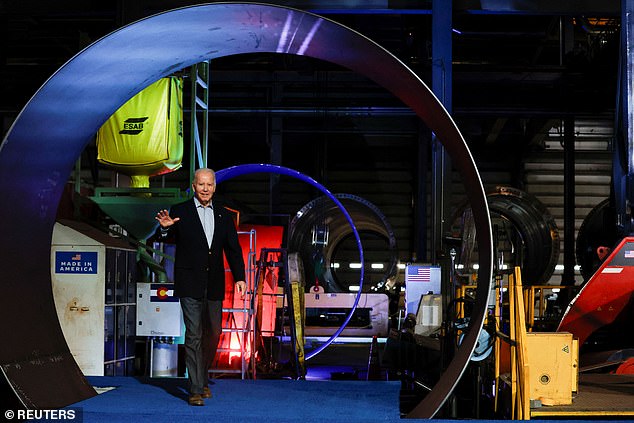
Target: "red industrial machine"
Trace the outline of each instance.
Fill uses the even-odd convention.
[[[631,311],[634,305],[634,237],[625,237],[611,252],[573,300],[568,307],[557,330],[571,333],[577,337],[581,346],[597,331],[610,325],[623,322]],[[627,335],[621,332],[621,336],[625,337]],[[634,322],[630,322],[629,328]]]

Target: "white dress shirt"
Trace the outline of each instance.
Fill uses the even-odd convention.
[[[194,200],[198,214],[202,224],[207,240],[209,248],[212,242],[214,230],[214,222],[213,206],[211,202],[208,206],[204,206],[200,203],[198,199],[194,197]]]

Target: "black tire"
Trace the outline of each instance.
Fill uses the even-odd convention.
[[[602,262],[597,255],[597,248],[603,246],[611,248],[620,240],[616,225],[616,213],[608,198],[595,206],[584,219],[577,234],[576,245],[576,259],[585,282],[593,275],[600,266]]]

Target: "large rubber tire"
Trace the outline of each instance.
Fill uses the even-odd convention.
[[[560,247],[560,240],[556,222],[547,209],[536,197],[518,189],[507,187],[497,187],[496,192],[488,196],[491,213],[500,215],[511,221],[523,240],[524,246],[524,252],[522,260],[522,280],[525,285],[539,285],[547,283],[551,276],[559,259]]]
[[[503,186],[498,186],[493,192],[486,194],[492,222],[500,220],[510,223],[521,241],[521,248],[516,248],[515,254],[520,255],[519,257],[513,257],[513,264],[522,267],[522,281],[524,285],[539,285],[547,283],[553,273],[559,258],[560,248],[560,240],[556,222],[544,204],[531,194],[515,188]],[[463,237],[463,243],[470,244],[463,247],[463,264],[471,264],[470,250],[475,246],[472,236]],[[473,224],[470,219],[464,219],[461,229],[465,235],[474,231]],[[459,210],[460,216],[467,216],[468,206],[464,206]]]
[[[593,275],[600,266],[602,261],[597,254],[597,247],[606,247],[613,248],[620,239],[616,225],[616,213],[608,198],[595,206],[584,219],[577,234],[576,245],[576,259],[585,282]]]

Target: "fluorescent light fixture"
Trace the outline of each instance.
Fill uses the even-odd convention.
[[[558,271],[563,271],[564,269],[564,265],[562,264],[558,264],[555,266],[555,270]],[[579,272],[580,272],[580,265],[575,265],[574,267],[574,271]]]
[[[371,266],[372,269],[382,269],[384,268],[384,264],[382,263],[372,263]]]
[[[349,266],[349,268],[354,269],[360,269],[361,267],[361,263],[350,263]]]

